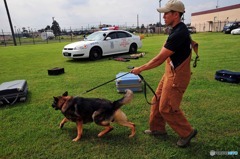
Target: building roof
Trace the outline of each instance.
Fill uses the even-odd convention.
[[[237,5],[233,5],[220,8],[209,10],[198,12],[192,13],[191,16],[195,16],[205,14],[213,13],[223,11],[231,10],[240,8],[240,4],[235,4]]]

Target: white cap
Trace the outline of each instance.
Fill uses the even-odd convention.
[[[166,6],[157,9],[158,12],[164,13],[168,12],[173,11],[184,13],[185,12],[185,8],[183,3],[181,1],[177,0],[170,0],[164,5]]]

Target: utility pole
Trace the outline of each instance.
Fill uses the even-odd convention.
[[[219,7],[218,2],[220,1],[218,0],[217,1],[216,9]]]
[[[140,29],[139,28],[139,15],[137,13],[137,23],[138,33]]]
[[[161,34],[161,13],[159,11],[159,22],[160,32]],[[159,0],[159,8],[161,8],[161,1],[163,0]]]
[[[10,14],[8,8],[6,0],[4,0],[5,6],[7,13],[8,17],[11,30],[14,43],[15,46],[17,46],[16,40],[14,32],[13,27],[11,20]]]

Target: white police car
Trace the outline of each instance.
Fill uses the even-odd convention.
[[[232,35],[240,35],[240,27],[236,29],[233,29],[231,32]]]
[[[133,34],[129,32],[121,30],[107,30],[105,31],[98,31],[93,33],[88,36],[82,41],[72,43],[67,45],[63,48],[62,53],[64,57],[73,59],[86,58],[90,58],[91,60],[95,60],[99,59],[103,56],[117,54],[130,52],[128,53],[136,53],[138,49],[142,47],[142,42],[139,36]]]

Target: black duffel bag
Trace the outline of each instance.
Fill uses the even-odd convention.
[[[27,97],[28,89],[27,81],[25,80],[15,80],[13,81],[5,82],[1,84],[0,85],[0,105],[9,104],[11,105],[15,103],[16,102],[22,101],[26,101]]]
[[[215,75],[215,79],[222,82],[235,83],[240,83],[240,72],[235,72],[227,70],[220,70],[216,71]]]

